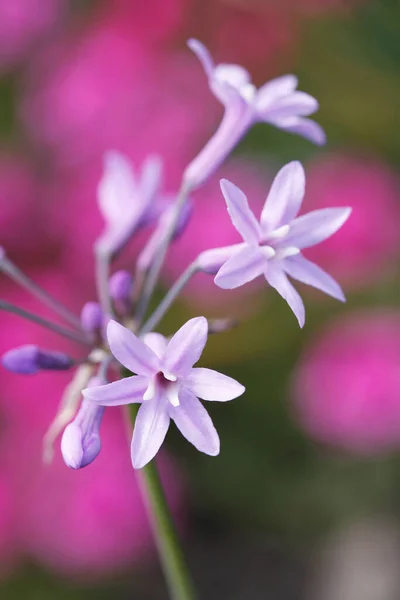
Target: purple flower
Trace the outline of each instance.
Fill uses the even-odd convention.
[[[264,274],[267,281],[288,303],[302,328],[305,321],[305,310],[301,297],[289,281],[287,275],[301,282],[312,286],[341,301],[345,301],[343,293],[337,282],[328,274],[301,254],[301,250],[315,245],[329,237],[341,227],[350,215],[351,208],[329,208],[316,210],[297,218],[305,192],[305,175],[302,165],[296,160],[283,167],[275,177],[261,214],[260,223],[249,207],[245,194],[232,183],[226,180],[221,180],[221,189],[227,203],[228,211],[235,227],[243,239],[243,243],[229,247],[206,251],[198,259],[199,268],[209,272],[216,272],[215,283],[223,289],[234,289]]]
[[[26,345],[9,350],[4,354],[1,360],[3,366],[10,371],[21,374],[31,375],[36,374],[42,370],[68,370],[73,366],[74,362],[68,355],[62,352],[42,349],[35,345]]]
[[[101,448],[101,443],[99,430],[105,408],[83,399],[81,406],[75,418],[65,429],[61,441],[61,451],[66,465],[73,469],[79,469],[85,467],[95,460],[99,453]],[[89,386],[98,386],[104,384],[104,379],[100,377],[93,377],[89,382]]]
[[[204,45],[197,40],[192,39],[187,43],[201,62],[208,78],[211,91],[225,107],[225,113],[218,130],[199,154],[186,169],[184,177],[190,187],[194,188],[201,184],[222,162],[252,125],[258,122],[268,123],[288,132],[296,133],[319,145],[325,144],[326,138],[323,129],[315,122],[307,118],[319,108],[318,102],[310,95],[296,90],[298,79],[293,75],[286,75],[270,81],[258,89],[252,84],[250,74],[241,66],[233,64],[223,64],[215,65],[210,54]]]
[[[105,231],[97,241],[97,248],[107,254],[118,252],[126,244],[137,229],[145,224],[148,213],[160,189],[162,165],[158,157],[149,157],[144,163],[139,177],[136,177],[128,159],[116,151],[106,152],[104,173],[98,187],[98,205],[106,223]]]
[[[242,394],[245,388],[233,379],[210,369],[192,367],[200,358],[207,340],[208,324],[204,317],[198,317],[188,321],[168,342],[163,336],[157,333],[149,333],[142,341],[126,328],[114,321],[108,323],[107,336],[111,351],[118,361],[136,375],[103,386],[89,388],[83,391],[84,397],[97,405],[112,406],[134,403],[141,403],[135,424],[131,448],[131,455],[134,468],[140,468],[146,465],[157,453],[166,435],[171,418],[186,439],[200,451],[213,456],[218,454],[220,445],[218,435],[209,415],[198,398],[222,402],[234,399]]]

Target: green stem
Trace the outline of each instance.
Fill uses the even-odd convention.
[[[167,251],[171,241],[182,209],[188,197],[190,190],[185,183],[183,183],[176,199],[174,206],[173,213],[153,263],[150,268],[137,304],[135,318],[136,326],[139,327],[143,320],[153,293],[158,281],[159,275],[165,259]]]
[[[190,280],[199,270],[196,260],[189,265],[189,266],[170,289],[169,291],[160,303],[156,309],[146,322],[145,322],[140,331],[141,336],[152,331],[159,323],[182,290]]]
[[[141,490],[149,516],[160,560],[166,580],[171,600],[195,600],[196,596],[176,530],[165,495],[158,471],[154,460],[137,472]],[[136,417],[137,406],[133,404],[130,413],[131,421],[133,424]]]

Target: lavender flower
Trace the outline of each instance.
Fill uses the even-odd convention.
[[[263,274],[267,281],[288,303],[302,328],[305,321],[305,309],[301,298],[288,279],[287,275],[301,282],[314,287],[341,301],[346,300],[338,283],[328,274],[301,254],[302,249],[314,246],[332,235],[344,224],[351,212],[351,208],[331,208],[316,210],[297,218],[305,192],[305,175],[302,165],[296,161],[288,164],[280,170],[274,180],[264,206],[259,223],[249,206],[245,194],[232,183],[226,180],[221,180],[221,189],[226,201],[230,216],[235,227],[243,238],[243,243],[228,247],[205,251],[198,259],[199,268],[208,272],[216,272],[215,283],[223,289],[233,289],[253,280]]]
[[[73,366],[74,362],[68,355],[62,352],[41,349],[35,345],[25,345],[10,350],[3,355],[1,361],[3,366],[10,371],[20,374],[32,375],[44,370],[68,370]]]
[[[98,187],[98,204],[106,223],[105,230],[97,242],[97,249],[105,254],[115,254],[126,244],[137,229],[145,224],[150,209],[160,189],[162,169],[161,161],[158,157],[152,156],[148,157],[143,165],[140,177],[137,178],[127,158],[115,151],[108,151],[104,157],[105,167],[103,176]]]
[[[101,443],[99,430],[105,408],[84,399],[75,418],[65,429],[61,441],[61,451],[66,465],[73,469],[79,469],[85,467],[95,460],[99,453],[101,448]],[[88,386],[99,386],[106,382],[100,377],[93,377],[89,382]]]
[[[223,64],[215,65],[210,54],[204,45],[197,40],[192,39],[187,43],[201,62],[208,78],[211,91],[225,107],[225,113],[218,130],[199,154],[186,169],[184,179],[192,189],[205,181],[209,176],[222,162],[249,129],[257,122],[266,122],[288,132],[296,133],[319,145],[325,144],[326,138],[323,129],[315,122],[307,118],[319,108],[318,102],[310,95],[296,90],[298,79],[293,75],[286,75],[270,81],[258,89],[252,84],[250,74],[241,66],[233,64]]]
[[[108,323],[107,336],[111,351],[117,360],[128,369],[138,375],[98,387],[90,387],[83,391],[84,398],[102,406],[115,406],[141,402],[135,424],[131,448],[132,463],[135,468],[142,468],[156,455],[166,435],[171,418],[186,439],[200,451],[213,456],[218,454],[220,445],[218,435],[209,415],[198,398],[222,402],[234,399],[242,394],[245,388],[233,379],[210,369],[192,367],[200,358],[207,340],[208,324],[204,316],[189,320],[168,342],[161,334],[151,333],[142,341],[126,328],[114,321]]]

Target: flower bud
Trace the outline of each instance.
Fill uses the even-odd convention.
[[[81,323],[83,330],[90,334],[94,334],[99,332],[102,330],[104,317],[102,310],[100,306],[97,302],[87,302],[83,307],[81,313]]]
[[[132,299],[133,277],[128,271],[121,270],[114,273],[109,280],[109,289],[110,295],[114,302],[117,310],[123,314],[127,314],[130,310],[132,305]]]
[[[5,353],[2,358],[2,363],[5,368],[15,373],[31,375],[37,373],[42,370],[67,370],[73,366],[74,361],[65,353],[41,349],[34,345],[25,345],[11,350]]]
[[[61,441],[61,450],[64,461],[69,468],[76,469],[82,468],[93,462],[100,452],[101,446],[101,442],[99,431],[105,408],[87,400],[83,399],[79,410],[75,418],[65,429]],[[107,382],[101,377],[93,377],[90,381],[88,387],[92,387],[102,385]]]

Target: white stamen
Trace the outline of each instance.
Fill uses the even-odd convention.
[[[168,380],[172,382],[178,381],[176,376],[172,374],[167,372],[163,372],[164,377]]]
[[[285,237],[288,233],[290,229],[290,225],[286,224],[273,231],[268,234],[268,241],[275,240],[279,240]]]
[[[179,392],[179,385],[171,385],[167,387],[166,392],[166,396],[169,402],[175,407],[176,407],[180,405],[178,392]]]
[[[300,253],[300,249],[296,247],[290,247],[290,246],[286,248],[281,248],[276,251],[275,259],[281,260],[289,257],[298,255]]]
[[[249,83],[248,84],[242,85],[239,90],[242,97],[249,102],[251,102],[254,98],[256,94],[257,89],[253,84]]]
[[[269,259],[274,257],[276,253],[276,251],[270,246],[261,246],[261,249],[265,257],[265,258]]]
[[[143,399],[145,401],[151,400],[155,397],[156,389],[156,384],[154,378],[150,378],[148,386],[144,394]]]

